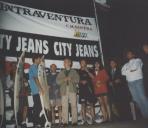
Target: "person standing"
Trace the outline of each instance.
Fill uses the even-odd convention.
[[[123,66],[121,71],[122,73],[122,75],[126,76],[126,81],[127,79],[129,89],[133,99],[138,106],[144,118],[148,118],[148,100],[145,94],[144,89],[143,78],[143,74],[142,69],[143,63],[141,59],[137,58],[136,57],[135,53],[131,50],[129,50],[128,52],[127,50],[126,56],[128,60],[128,62]]]
[[[127,85],[125,79],[124,81],[124,77],[121,74],[121,70],[118,63],[116,59],[112,58],[114,59],[111,59],[109,63],[110,67],[109,72],[110,79],[109,82],[109,98],[111,109],[111,116],[113,120],[124,120],[128,118],[129,118],[129,113],[130,113],[129,109],[130,93],[129,93]]]
[[[20,104],[19,102],[20,106],[20,110],[22,111],[20,111],[22,115],[21,121],[22,120],[21,126],[23,127],[27,127],[26,121],[27,117],[28,109],[28,99],[27,99],[29,94],[28,87],[28,74],[25,74],[24,72],[23,78],[24,76],[23,81],[23,86],[21,87],[20,94]]]
[[[56,70],[57,70],[57,66],[55,64],[51,64],[50,67],[50,72],[47,76],[47,79],[49,87],[49,97],[52,110],[52,123],[54,126],[55,122],[55,107],[58,107],[59,119],[59,123],[60,125],[62,120],[61,117],[61,110],[62,112],[61,101],[60,86],[57,84],[56,79],[58,74]]]
[[[34,105],[33,108],[33,119],[34,127],[38,128],[39,126],[40,128],[40,122],[39,115],[41,111],[41,107],[40,94],[42,94],[43,96],[44,92],[44,91],[39,81],[38,76],[38,65],[40,64],[41,60],[41,56],[40,56],[36,54],[35,54],[32,59],[33,63],[30,67],[29,70],[29,83],[31,91],[33,98]]]
[[[143,69],[144,81],[144,85],[147,97],[148,97],[148,43],[144,43],[146,44],[143,44],[143,48],[144,54],[142,58],[143,64]]]
[[[111,114],[109,105],[108,100],[108,89],[107,85],[109,80],[109,76],[107,72],[103,67],[102,63],[100,61],[96,61],[95,63],[94,80],[93,78],[94,84],[94,91],[97,98],[100,103],[102,112],[104,118],[103,120],[105,121],[110,120],[110,115],[111,117],[110,113]]]
[[[56,80],[58,85],[60,86],[60,90],[62,99],[62,114],[63,126],[68,125],[68,105],[69,101],[71,105],[72,117],[72,125],[76,125],[77,123],[77,95],[76,97],[77,93],[77,85],[79,82],[79,76],[77,72],[71,68],[72,64],[72,62],[69,58],[65,58],[64,61],[64,68],[58,75]]]
[[[90,106],[91,113],[90,114],[93,120],[94,118],[94,105],[96,101],[96,99],[94,93],[92,79],[92,73],[90,73],[90,72],[87,68],[87,64],[85,60],[81,60],[80,63],[81,68],[80,68],[78,72],[79,72],[80,79],[79,84],[79,102],[81,105],[82,123],[85,123],[86,121],[86,116],[87,106]]]

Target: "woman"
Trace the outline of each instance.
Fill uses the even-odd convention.
[[[83,115],[81,115],[83,119],[82,122],[85,123],[86,119],[86,114],[87,108],[89,105],[90,111],[90,113],[89,113],[91,116],[93,120],[94,118],[94,110],[93,106],[96,101],[93,90],[93,85],[91,80],[92,74],[88,71],[87,66],[87,64],[85,60],[81,60],[80,63],[81,68],[79,70],[80,81],[79,82],[79,102],[81,105],[81,114]]]
[[[94,91],[97,98],[98,99],[101,106],[102,113],[104,118],[104,121],[110,120],[110,110],[108,100],[108,90],[107,86],[109,78],[109,77],[106,71],[103,67],[101,62],[97,61],[96,63],[95,61],[95,68],[93,82],[94,80]]]

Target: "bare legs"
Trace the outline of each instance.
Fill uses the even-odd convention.
[[[106,96],[100,96],[99,98],[98,96],[99,103],[100,101],[101,109],[104,119],[104,121],[110,120],[111,116],[110,107],[109,108],[108,97]]]

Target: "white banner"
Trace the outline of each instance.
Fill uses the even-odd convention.
[[[46,11],[31,8],[9,3],[3,2],[0,1],[0,29],[15,31],[29,33],[44,35],[52,36],[56,37],[60,37],[76,39],[89,40],[94,41],[98,41],[98,36],[99,36],[96,25],[95,18],[85,17],[76,16],[68,15]]]

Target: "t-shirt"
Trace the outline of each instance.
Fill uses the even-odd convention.
[[[144,78],[143,77],[142,68],[143,64],[142,60],[138,58],[134,58],[130,60],[128,61],[130,62],[128,62],[123,66],[121,71],[122,73],[122,75],[126,76],[126,80],[129,82],[130,82]]]
[[[39,94],[39,90],[37,85],[35,81],[35,78],[38,78],[38,66],[35,64],[34,64],[30,66],[29,73],[29,84],[31,89],[32,95],[34,95]]]

